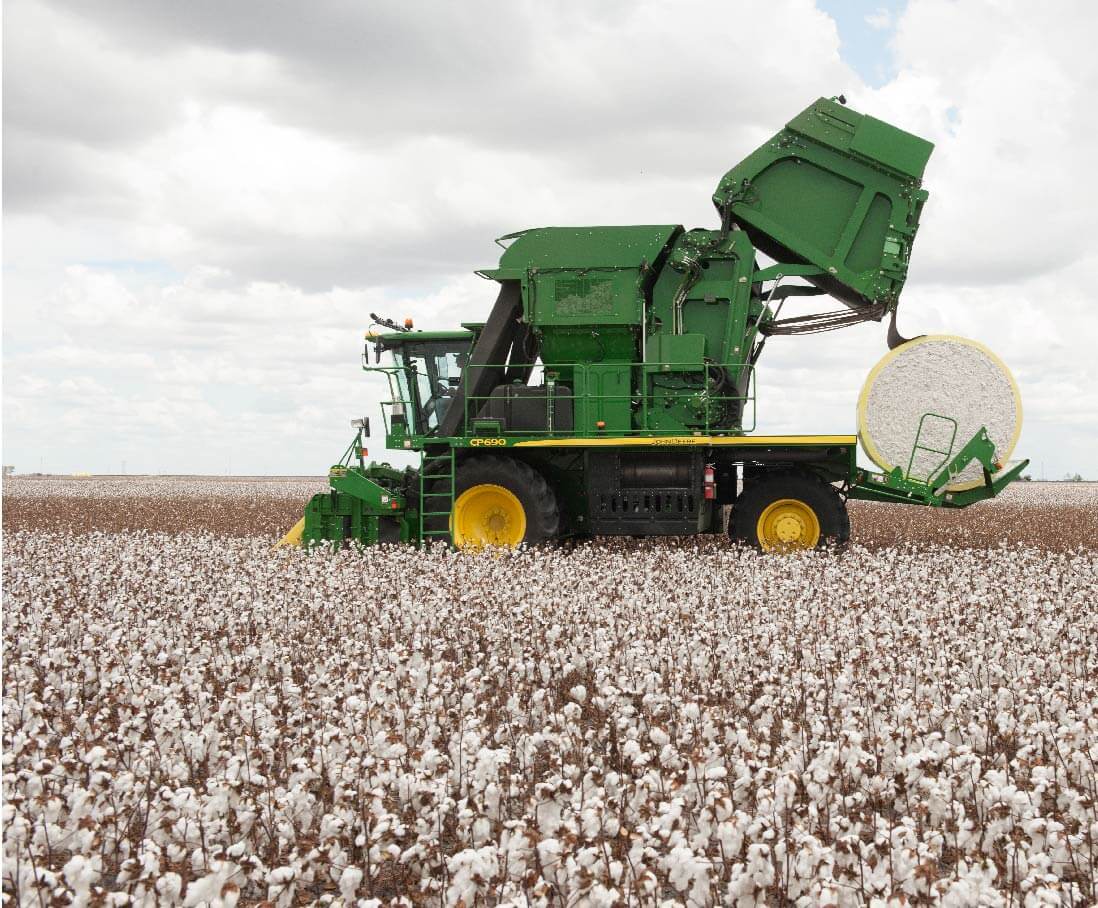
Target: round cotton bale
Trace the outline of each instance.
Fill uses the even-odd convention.
[[[951,335],[929,335],[912,340],[890,351],[869,373],[858,401],[858,433],[865,452],[882,470],[889,471],[898,465],[918,479],[929,479],[982,427],[986,427],[1000,461],[1005,463],[1015,448],[1022,426],[1022,407],[1018,387],[1008,368],[991,350],[976,341]],[[948,488],[956,492],[983,484],[981,463],[973,460]],[[912,455],[917,436],[921,447],[948,450],[952,442],[952,454],[947,458],[944,454],[921,450]],[[955,438],[952,424],[942,416],[957,421]]]

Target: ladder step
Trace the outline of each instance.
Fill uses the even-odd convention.
[[[445,507],[447,510],[421,510],[419,514],[420,539],[453,539],[449,524],[452,517],[452,509],[456,494],[456,465],[453,449],[448,449],[442,454],[432,454],[425,451],[422,459],[419,481],[421,501],[421,507]]]

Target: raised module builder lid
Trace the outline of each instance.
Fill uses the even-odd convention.
[[[920,180],[934,147],[932,143],[871,116],[861,114],[832,100],[822,98],[790,121],[786,128],[842,152],[850,152],[872,163],[885,166],[906,176]]]
[[[807,279],[852,308],[894,306],[902,290],[926,192],[918,185],[933,146],[930,142],[823,97],[792,119],[782,130],[724,175],[712,199],[720,212],[744,228],[757,248],[779,262],[810,263],[822,272]]]

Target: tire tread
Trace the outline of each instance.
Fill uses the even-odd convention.
[[[474,484],[489,483],[504,486],[517,495],[526,510],[527,529],[523,543],[536,544],[557,538],[560,528],[560,511],[557,497],[542,474],[524,462],[514,458],[495,455],[480,455],[458,462],[455,499]]]
[[[782,470],[765,475],[748,484],[735,501],[729,525],[729,535],[734,539],[761,548],[756,532],[757,521],[763,510],[772,502],[784,498],[797,498],[804,501],[814,509],[820,522],[820,540],[817,547],[844,546],[850,538],[850,519],[845,503],[835,488],[813,473],[801,470]]]

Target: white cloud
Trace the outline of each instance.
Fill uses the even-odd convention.
[[[379,291],[308,293],[286,285],[258,284],[217,288],[217,273],[198,271],[167,287],[130,288],[118,275],[78,266],[67,269],[62,285],[47,304],[56,327],[47,346],[6,352],[5,424],[47,449],[55,469],[115,469],[123,457],[134,471],[223,470],[231,454],[238,470],[287,471],[324,468],[349,440],[348,414],[370,413],[377,419],[385,381],[364,379],[359,366],[371,309],[412,316],[420,325],[434,317],[455,324],[490,304],[490,284],[472,276],[458,278],[427,297],[410,299]],[[66,439],[63,446],[50,445],[49,440]]]
[[[98,0],[76,7],[39,0],[14,0],[5,9],[5,462],[35,465],[43,447],[56,452],[55,469],[112,469],[125,456],[133,469],[223,469],[227,453],[258,470],[319,471],[341,450],[347,417],[377,404],[383,388],[357,371],[361,337],[371,307],[437,327],[486,315],[494,288],[469,274],[496,261],[495,235],[538,224],[657,222],[712,226],[711,192],[722,173],[815,96],[845,91],[852,105],[936,141],[926,181],[930,192],[900,319],[905,333],[954,332],[984,340],[1013,366],[1024,388],[1028,423],[1019,449],[1049,461],[1049,475],[1076,469],[1098,477],[1094,441],[1098,378],[1090,348],[1098,326],[1090,295],[1098,270],[1090,245],[1098,196],[1086,174],[1098,154],[1098,132],[1088,114],[1098,77],[1088,38],[1096,32],[1095,7],[1078,3],[1072,16],[1015,3],[912,0],[893,23],[897,77],[874,91],[841,62],[835,24],[805,0],[732,7],[714,2],[617,4],[537,3],[443,5],[426,18],[417,4],[371,9],[317,2],[307,17],[287,8]],[[861,379],[884,350],[884,326],[864,326],[842,334],[772,340],[761,367],[760,427],[779,431],[848,430]],[[57,448],[57,429],[79,433],[81,446]]]

